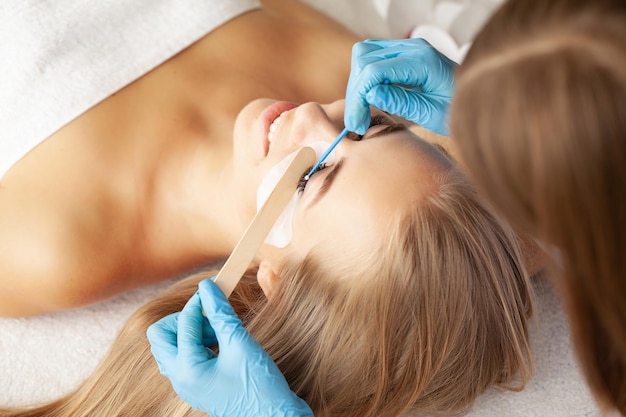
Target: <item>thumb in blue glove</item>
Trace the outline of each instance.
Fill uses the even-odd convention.
[[[439,134],[448,135],[447,118],[449,107],[454,91],[454,70],[458,65],[440,53],[425,40],[417,38],[398,40],[369,40],[355,44],[352,51],[351,71],[346,94],[346,104],[344,120],[346,129],[363,135],[369,126],[370,116],[369,105],[402,117]]]
[[[213,417],[236,416],[302,416],[313,417],[313,413],[306,403],[291,391],[286,380],[271,358],[244,327],[221,290],[210,279],[199,283],[199,291],[191,297],[181,312],[170,315],[151,325],[147,330],[152,352],[162,374],[169,378],[176,393],[194,408],[208,413]],[[218,356],[207,348],[216,343],[220,346]],[[202,315],[203,308],[206,318]]]

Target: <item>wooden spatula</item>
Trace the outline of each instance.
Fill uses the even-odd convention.
[[[311,147],[305,147],[300,149],[263,205],[256,214],[216,277],[215,282],[228,298],[255,256],[259,248],[269,233],[275,222],[293,195],[304,172],[316,162],[316,153]]]

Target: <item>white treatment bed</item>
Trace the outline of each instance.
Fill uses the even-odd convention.
[[[22,405],[53,399],[69,391],[89,375],[103,356],[123,324],[133,311],[150,299],[175,279],[126,293],[104,302],[78,309],[30,318],[0,319],[0,405]],[[601,415],[584,383],[574,356],[567,319],[551,285],[546,280],[536,280],[539,303],[536,322],[532,330],[536,375],[524,391],[515,393],[492,390],[480,397],[468,415],[474,417],[532,417],[595,417]],[[424,36],[454,59],[460,60],[476,30],[500,0],[306,0],[311,4],[341,21],[365,38],[403,37],[411,34]]]

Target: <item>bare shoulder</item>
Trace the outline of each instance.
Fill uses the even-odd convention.
[[[0,182],[0,287],[0,316],[27,316],[74,307],[95,301],[96,293],[108,279],[112,269],[105,256],[98,256],[93,242],[97,242],[97,236],[90,236],[89,218],[67,209],[63,202],[48,197],[46,193],[34,188],[15,189],[4,186]]]
[[[262,5],[267,9],[271,10],[287,17],[311,24],[330,24],[341,30],[346,30],[345,27],[317,9],[299,0],[261,0]]]

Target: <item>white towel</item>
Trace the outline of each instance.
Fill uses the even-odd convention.
[[[160,64],[228,20],[246,11],[259,6],[258,0],[62,0],[1,0],[0,6],[0,178],[17,161],[44,139],[88,109]]]
[[[126,293],[105,302],[82,308],[38,317],[0,320],[0,405],[23,405],[52,400],[70,391],[89,375],[103,356],[121,327],[131,313],[175,280],[170,281]],[[569,329],[565,315],[552,286],[544,279],[536,281],[539,303],[536,324],[531,330],[533,350],[537,371],[536,375],[523,392],[491,390],[479,398],[467,417],[601,417],[580,373],[580,369],[574,357]]]

